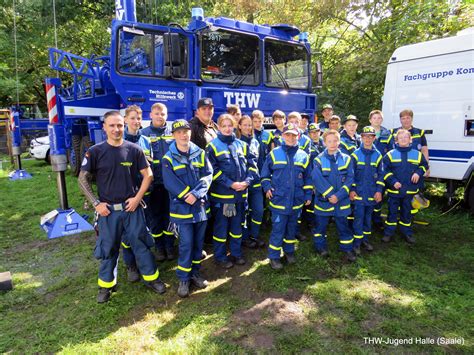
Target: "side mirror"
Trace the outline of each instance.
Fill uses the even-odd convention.
[[[178,33],[164,33],[164,59],[165,75],[171,77],[181,77],[181,69],[180,69],[183,64],[183,59],[181,53],[181,48],[180,37]]]
[[[318,89],[322,88],[323,84],[323,73],[322,66],[320,61],[316,61],[313,69],[313,73],[315,73],[315,81],[313,81],[313,89]]]

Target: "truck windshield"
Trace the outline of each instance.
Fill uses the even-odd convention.
[[[164,46],[164,37],[163,33],[155,32],[146,32],[138,29],[123,27],[119,33],[119,46],[117,62],[119,72],[127,74],[150,76],[162,76],[166,75],[166,54]],[[186,67],[187,63],[186,56],[187,40],[185,36],[180,35],[179,48],[181,55],[182,61],[175,76],[182,77],[186,77]]]
[[[212,31],[206,32],[202,34],[201,47],[201,78],[207,81],[215,81],[231,83],[236,86],[245,85],[257,85],[259,82],[259,68],[258,64],[259,50],[259,42],[258,37],[241,33],[226,31],[219,29]]]
[[[309,56],[304,46],[273,40],[265,39],[265,64],[266,76],[265,83],[267,86],[284,88],[305,89],[309,88]]]

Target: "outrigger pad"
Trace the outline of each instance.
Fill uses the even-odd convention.
[[[12,181],[28,179],[30,179],[33,177],[27,171],[22,169],[23,170],[18,170],[12,171],[9,175],[9,179]]]
[[[4,273],[0,273],[0,291],[8,291],[13,289],[12,277],[10,272],[2,272]]]
[[[94,229],[88,222],[73,209],[64,210],[56,209],[41,217],[40,224],[41,228],[47,233],[48,239],[52,239],[60,237],[82,233],[82,232],[93,231]]]

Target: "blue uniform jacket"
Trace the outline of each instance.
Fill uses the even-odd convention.
[[[261,173],[261,181],[265,194],[268,190],[273,189],[273,197],[269,203],[270,209],[278,213],[288,215],[299,213],[306,201],[311,199],[313,187],[311,183],[309,160],[309,155],[297,146],[290,147],[284,144],[272,150],[267,157]]]
[[[377,137],[374,143],[375,146],[378,151],[384,156],[386,153],[394,148],[393,141],[393,137],[391,131],[384,127],[381,127],[380,133],[379,137]]]
[[[247,144],[249,148],[251,155],[256,159],[257,163],[257,171],[255,174],[253,183],[250,185],[249,189],[254,190],[259,190],[261,191],[260,173],[260,168],[258,167],[258,163],[260,151],[260,145],[256,138],[241,136],[240,140],[241,140]]]
[[[298,129],[299,131],[300,136],[299,134],[298,144],[299,148],[303,150],[308,154],[310,154],[311,139],[307,136],[305,134],[304,135],[302,130]],[[272,133],[274,134],[273,139],[272,141],[275,143],[275,147],[283,145],[283,141],[282,134],[279,130],[276,130]]]
[[[271,132],[270,132],[263,129],[261,131],[257,130],[254,130],[254,138],[258,141],[259,145],[259,153],[257,161],[257,166],[260,172],[262,168],[264,163],[267,156],[270,151],[270,146],[272,138]]]
[[[141,134],[149,139],[151,144],[152,168],[154,178],[153,185],[163,185],[162,168],[162,161],[163,157],[167,152],[171,143],[173,142],[173,139],[171,131],[171,125],[167,122],[165,126],[157,128],[151,125],[141,130]]]
[[[427,142],[424,130],[417,128],[413,127],[408,130],[410,133],[412,138],[412,142],[411,147],[416,150],[421,151],[422,146],[427,146]],[[395,137],[396,132],[403,127],[399,127],[391,130],[393,137]]]
[[[271,132],[271,142],[273,143],[274,147],[275,148],[281,146],[283,141],[282,140],[281,135],[282,137],[282,131],[278,130],[280,129],[275,129],[275,130]]]
[[[318,142],[311,141],[310,150],[310,164],[312,169],[312,163],[314,159],[315,158],[321,153],[325,150],[323,139],[320,137]]]
[[[312,179],[316,192],[314,202],[315,214],[323,216],[332,216],[341,217],[348,216],[351,212],[351,206],[349,198],[350,188],[354,181],[354,172],[353,163],[351,157],[343,153],[339,150],[333,155],[329,155],[326,148],[313,162]],[[339,201],[335,204],[330,203],[327,198],[335,194]]]
[[[360,145],[360,136],[356,133],[353,139],[350,137],[345,130],[342,130],[340,134],[340,139],[341,139],[339,147],[342,153],[349,155],[351,155]]]
[[[164,184],[169,193],[170,199],[170,221],[176,223],[193,223],[207,220],[207,211],[209,203],[207,194],[212,181],[212,167],[204,151],[192,142],[190,144],[189,156],[184,155],[177,150],[176,144],[174,141],[170,146],[169,150],[163,158],[162,169]],[[189,193],[193,194],[198,200],[192,205],[185,202],[184,197]]]
[[[256,159],[251,153],[246,143],[236,138],[234,134],[231,136],[224,136],[218,132],[218,137],[211,141],[206,148],[208,156],[213,168],[213,181],[210,192],[211,201],[215,202],[230,203],[244,202],[248,196],[247,190],[241,191],[236,191],[230,187],[235,182],[242,182],[246,181],[250,186],[258,175],[256,163]]]
[[[383,172],[382,155],[378,150],[374,148],[369,150],[362,147],[353,152],[352,154],[354,170],[354,182],[352,185],[351,191],[355,191],[358,195],[353,202],[355,204],[359,204],[367,206],[376,205],[374,197],[375,193],[378,192],[382,193],[384,188],[384,184],[383,180],[384,176]]]
[[[385,172],[384,178],[387,192],[388,192],[389,196],[402,198],[408,195],[413,195],[419,192],[420,183],[424,174],[428,168],[428,164],[422,153],[410,147],[397,147],[386,154],[383,159],[384,172]],[[416,173],[420,176],[420,180],[415,184],[411,182],[411,178],[414,173]],[[400,182],[402,186],[399,190],[394,189],[394,185],[396,182]]]

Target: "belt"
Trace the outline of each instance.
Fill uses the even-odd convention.
[[[126,207],[126,204],[124,203],[120,203],[116,204],[109,204],[108,206],[111,211],[124,211]]]

